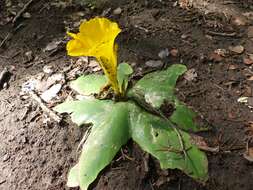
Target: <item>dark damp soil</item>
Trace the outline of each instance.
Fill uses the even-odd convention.
[[[109,11],[105,16],[118,22],[123,30],[118,40],[120,45],[119,55],[121,61],[127,61],[135,65],[135,78],[139,78],[151,69],[144,65],[147,60],[159,59],[158,53],[166,47],[172,54],[163,60],[166,66],[177,63],[183,63],[190,69],[195,69],[197,76],[196,80],[188,81],[182,78],[178,84],[178,95],[185,103],[193,108],[211,128],[208,132],[202,133],[211,146],[220,146],[219,153],[208,153],[210,180],[205,184],[201,184],[192,180],[179,171],[171,170],[162,171],[156,160],[148,156],[134,142],[129,142],[116,157],[112,163],[104,170],[90,189],[103,190],[201,190],[251,190],[253,186],[253,164],[243,157],[247,143],[251,137],[248,131],[248,123],[253,121],[253,115],[250,109],[236,100],[242,96],[252,97],[253,82],[246,79],[253,75],[251,66],[243,64],[243,59],[247,52],[253,52],[253,42],[247,36],[248,26],[234,26],[220,15],[203,15],[194,10],[184,10],[177,6],[173,6],[175,1],[138,1],[130,0],[120,1],[102,8],[94,10],[76,5],[58,6],[52,3],[59,1],[38,0],[33,2],[27,9],[30,14],[30,18],[20,18],[13,24],[9,21],[13,16],[9,8],[5,6],[5,1],[0,1],[0,43],[9,36],[0,49],[0,72],[5,67],[11,68],[11,75],[7,88],[0,90],[0,189],[7,190],[58,190],[67,189],[66,184],[67,172],[75,163],[78,157],[77,147],[82,138],[84,130],[79,129],[72,123],[57,124],[53,121],[45,123],[45,114],[36,103],[30,99],[22,100],[20,96],[20,91],[22,83],[34,75],[40,73],[45,65],[52,65],[56,70],[60,70],[64,67],[68,66],[73,58],[67,56],[64,46],[53,53],[43,51],[47,44],[57,39],[65,40],[65,29],[82,18],[86,19],[103,14],[108,7],[114,9],[120,6],[122,10],[121,15],[116,15]],[[228,49],[229,46],[239,44],[245,46],[245,54],[230,54],[225,57],[221,57],[213,54],[216,49]],[[251,2],[241,1],[234,4],[244,11],[252,11]],[[11,10],[18,12],[26,2],[21,1],[12,1]],[[34,56],[44,61],[27,61],[25,55],[27,51],[32,51]],[[211,35],[210,31],[224,33],[236,32],[236,36],[231,37],[227,36]]]

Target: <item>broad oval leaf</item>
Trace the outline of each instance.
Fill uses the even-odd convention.
[[[146,75],[140,80],[136,83],[134,87],[128,92],[127,96],[131,98],[137,99],[141,99],[148,103],[152,107],[159,109],[166,100],[174,105],[175,110],[170,118],[170,120],[180,127],[182,130],[197,132],[197,131],[206,130],[204,127],[200,127],[196,125],[194,121],[197,115],[197,114],[178,100],[174,94],[174,90],[178,77],[186,71],[186,67],[183,65],[177,64],[170,66],[167,70],[154,72]]]
[[[97,178],[97,176],[102,169],[109,164],[121,147],[123,145],[128,141],[130,137],[128,127],[128,112],[126,104],[122,103],[118,103],[113,105],[110,111],[105,113],[106,117],[100,121],[98,125],[93,127],[91,133],[83,147],[80,159],[78,164],[79,166],[79,172],[78,174],[79,178],[80,186],[82,190],[86,190],[91,183]]]
[[[79,185],[79,179],[78,175],[79,171],[79,167],[77,163],[75,166],[71,168],[68,174],[68,178],[67,185],[69,187],[78,187]]]
[[[60,113],[67,113],[71,114],[71,118],[73,122],[77,124],[79,126],[83,124],[92,123],[93,125],[97,125],[104,119],[105,119],[107,113],[110,112],[114,102],[106,100],[102,101],[102,100],[92,99],[94,100],[69,101],[67,101],[61,104],[57,105],[54,109],[56,111]]]
[[[175,110],[172,115],[171,114],[170,120],[179,126],[180,126],[180,128],[186,131],[191,131],[196,132],[202,130],[199,126],[197,126],[193,119],[197,117],[197,114],[190,109],[185,105],[177,100],[175,100]]]
[[[132,138],[143,150],[148,152],[160,161],[161,168],[166,169],[179,169],[183,171],[188,175],[197,180],[204,182],[208,179],[208,162],[205,154],[198,149],[195,145],[191,143],[190,139],[190,135],[178,129],[177,129],[180,134],[182,138],[183,146],[181,146],[180,138],[177,133],[172,127],[171,123],[151,114],[147,113],[136,106],[132,105],[130,116],[130,120],[131,134]],[[186,150],[186,155],[182,152],[183,148]]]
[[[67,102],[60,105],[55,108],[55,110],[61,113],[65,112],[70,113],[73,121],[79,125],[86,123],[93,123],[93,128],[92,126],[91,132],[83,146],[82,152],[77,165],[74,166],[70,171],[68,177],[68,186],[73,187],[80,186],[82,190],[87,190],[88,186],[97,178],[97,176],[102,169],[109,164],[121,147],[123,145],[129,140],[130,136],[129,132],[128,115],[128,107],[127,103],[115,103],[111,101],[91,100],[83,100],[81,101],[77,101]]]
[[[146,102],[153,106],[154,108],[158,108],[162,105],[165,100],[173,101],[175,96],[174,95],[174,90],[178,77],[183,74],[186,70],[186,66],[178,64],[176,64],[171,66],[167,69],[166,70],[153,72],[144,76],[143,78],[139,80],[129,92],[130,96],[140,93],[144,95]]]
[[[103,75],[94,74],[90,74],[88,75],[80,76],[79,78],[71,82],[70,85],[71,88],[76,91],[80,94],[85,95],[98,94],[100,91],[102,87],[106,85],[107,81],[106,77]]]

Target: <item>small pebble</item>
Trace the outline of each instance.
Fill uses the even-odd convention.
[[[244,47],[240,45],[236,45],[238,46],[229,46],[229,50],[235,53],[240,54],[244,52]]]
[[[47,65],[43,67],[43,72],[47,74],[51,74],[55,71],[53,71],[53,67],[51,66],[50,66]]]
[[[114,8],[113,13],[115,15],[120,15],[122,13],[122,9],[119,7],[115,9]]]
[[[145,65],[149,67],[155,68],[162,67],[163,66],[163,62],[159,60],[150,60],[146,62]]]
[[[160,51],[158,55],[161,59],[164,59],[169,56],[169,52],[167,48],[165,49]]]
[[[31,18],[31,14],[29,12],[25,12],[22,16],[24,17],[22,18],[28,18],[26,19]]]
[[[28,61],[31,61],[33,58],[33,52],[31,51],[29,51],[25,53],[25,57],[26,56]]]

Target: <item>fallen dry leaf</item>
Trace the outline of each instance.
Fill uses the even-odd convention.
[[[219,152],[219,148],[218,146],[216,147],[209,147],[205,141],[203,137],[196,135],[191,134],[191,143],[195,144],[198,148],[205,151],[212,152],[216,153]]]
[[[84,56],[83,56],[79,58],[78,59],[76,62],[77,65],[87,65],[88,61],[89,63],[88,57]]]
[[[92,59],[94,60],[90,60],[89,63],[89,67],[95,67],[99,66],[99,64],[96,60]]]
[[[247,23],[247,19],[246,19],[240,15],[237,16],[236,16],[232,19],[232,23],[238,26],[245,26]]]
[[[209,59],[210,61],[219,62],[223,60],[223,57],[220,55],[214,52],[213,52],[209,55]]]
[[[247,65],[252,65],[253,64],[253,60],[249,58],[243,58],[243,63]]]
[[[49,65],[45,65],[43,68],[43,72],[50,75],[54,72],[53,67],[54,66]]]
[[[198,75],[195,69],[193,68],[194,69],[189,69],[186,73],[185,71],[184,78],[188,81],[192,81],[197,80],[195,79],[199,76]]]
[[[229,50],[235,53],[240,54],[244,52],[244,47],[242,45],[239,45],[235,46],[229,46]]]
[[[218,49],[214,50],[214,52],[215,53],[223,57],[227,57],[226,56],[228,53],[229,52],[225,49]]]
[[[52,99],[56,97],[60,90],[61,90],[62,86],[61,84],[56,84],[54,85],[47,90],[45,91],[41,94],[41,98],[46,102],[50,102]]]
[[[193,5],[191,0],[179,0],[179,2],[178,2],[180,7],[184,9],[190,9]]]

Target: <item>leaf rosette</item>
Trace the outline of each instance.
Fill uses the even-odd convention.
[[[159,160],[162,169],[180,169],[189,176],[199,181],[204,182],[208,179],[208,162],[206,156],[191,140],[191,136],[187,131],[196,132],[204,129],[196,125],[194,121],[196,114],[183,103],[178,100],[174,93],[174,89],[178,78],[181,75],[187,70],[184,65],[176,64],[162,71],[157,71],[146,75],[135,84],[132,88],[128,89],[128,78],[133,72],[131,66],[126,63],[117,64],[117,46],[114,41],[120,30],[117,24],[110,21],[104,18],[96,18],[81,24],[80,29],[80,33],[76,34],[68,33],[74,38],[67,45],[68,54],[74,56],[93,56],[97,58],[104,71],[104,75],[93,74],[81,76],[70,84],[71,88],[81,95],[89,95],[98,94],[108,80],[115,93],[121,93],[125,95],[124,101],[115,102],[111,100],[105,100],[91,99],[71,101],[67,101],[55,107],[55,111],[62,113],[69,113],[73,122],[80,126],[84,124],[92,124],[91,131],[84,144],[82,150],[78,163],[69,172],[67,186],[74,187],[80,186],[81,190],[87,190],[90,184],[96,179],[98,175],[112,160],[122,146],[127,143],[129,139],[133,139],[143,150],[149,153],[154,157]],[[141,102],[149,106],[153,109],[158,110],[165,101],[171,103],[175,109],[169,118],[162,117],[149,111]]]

